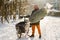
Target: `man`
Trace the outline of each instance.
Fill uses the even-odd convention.
[[[33,10],[31,15],[29,19],[32,27],[32,33],[31,37],[35,36],[34,35],[35,30],[35,26],[38,28],[39,38],[41,38],[41,35],[40,24],[39,25],[40,20],[44,18],[50,11],[49,10],[54,6],[48,3],[42,8],[40,10],[37,5],[34,5],[34,10]]]
[[[31,23],[32,31],[32,35],[29,37],[34,37],[35,27],[36,26],[38,30],[39,36],[39,38],[41,38],[41,34],[40,25],[39,23],[41,23],[39,21],[35,23]],[[34,5],[34,10],[32,12],[31,17],[35,11],[39,10],[38,6],[36,5]]]

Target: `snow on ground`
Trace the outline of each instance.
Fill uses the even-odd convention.
[[[42,37],[43,38],[47,40],[60,40],[60,31],[59,33],[60,29],[60,17],[55,17],[47,16],[42,20],[41,21],[41,25]]]
[[[40,22],[42,35],[41,39],[37,37],[39,36],[38,35],[37,28],[35,32],[35,37],[32,38],[28,37],[27,38],[23,37],[20,39],[19,40],[55,40],[60,40],[60,17],[55,17],[47,16],[42,20]],[[19,19],[21,20],[11,21],[13,22],[10,21],[9,25],[6,21],[4,24],[0,23],[0,40],[18,40],[16,33],[15,24],[21,21],[23,21],[23,19]],[[29,34],[31,34],[31,27],[30,30]]]

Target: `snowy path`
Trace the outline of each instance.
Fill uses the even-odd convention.
[[[55,17],[47,16],[42,20],[41,21],[41,25],[42,37],[43,38],[47,40],[60,40],[60,17]]]
[[[42,19],[40,23],[41,25],[42,38],[40,39],[39,39],[37,34],[37,30],[36,29],[35,36],[34,38],[27,37],[29,38],[22,38],[18,40],[60,40],[60,17],[56,17],[46,16],[43,20]],[[17,22],[9,23],[10,24],[6,23],[2,24],[0,22],[0,40],[17,40],[16,29],[15,28],[15,24],[19,22],[21,20],[17,20]]]

